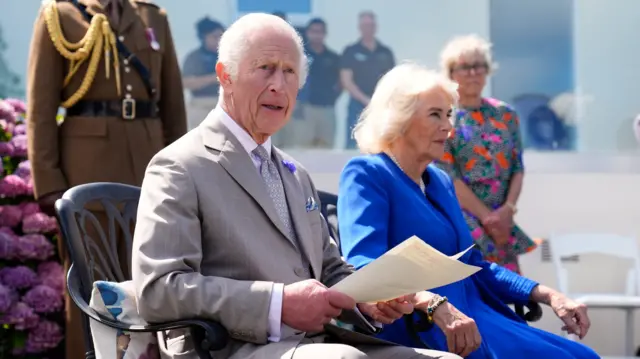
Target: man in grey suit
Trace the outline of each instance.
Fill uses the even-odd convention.
[[[301,38],[290,25],[273,15],[251,14],[241,18],[227,30],[220,41],[219,60],[216,69],[221,88],[220,103],[198,127],[157,154],[149,164],[143,183],[134,238],[132,271],[140,315],[150,323],[196,317],[216,320],[226,327],[232,339],[227,348],[214,354],[216,358],[442,358],[459,358],[452,354],[387,345],[374,345],[375,338],[355,333],[340,342],[335,335],[334,317],[357,323],[372,331],[413,311],[413,295],[379,304],[357,304],[350,297],[327,288],[353,273],[353,268],[343,261],[319,211],[317,193],[307,171],[292,158],[271,145],[270,137],[286,124],[294,107],[298,89],[304,84],[307,68]],[[173,330],[163,334],[161,346],[164,356],[175,358],[194,358],[193,343],[186,331]]]

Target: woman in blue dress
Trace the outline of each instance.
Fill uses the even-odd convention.
[[[471,246],[473,241],[461,211],[450,176],[430,163],[442,157],[445,142],[452,127],[450,120],[451,112],[457,98],[456,85],[446,78],[417,65],[404,63],[391,70],[380,80],[370,103],[363,113],[354,131],[354,137],[363,155],[350,160],[341,174],[339,189],[338,212],[342,252],[348,262],[359,269],[414,234],[445,255],[453,255]],[[485,261],[478,250],[472,249],[459,259],[463,262],[483,268],[479,272],[461,281],[419,294],[416,307],[430,313],[435,325],[431,330],[419,334],[421,340],[434,349],[448,351],[473,359],[550,358],[584,359],[599,358],[598,354],[584,345],[529,326],[504,303],[526,304],[530,300],[550,306],[562,321],[564,330],[584,338],[590,325],[585,306],[577,303],[554,290],[519,275],[496,264]],[[404,320],[385,326],[380,337],[406,346],[416,346],[406,330]]]

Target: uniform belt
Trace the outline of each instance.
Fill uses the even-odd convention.
[[[158,116],[157,103],[146,100],[124,99],[125,100],[103,101],[90,101],[86,100],[80,101],[66,110],[66,116],[108,117],[119,117],[126,120],[133,120],[137,118],[155,118]]]

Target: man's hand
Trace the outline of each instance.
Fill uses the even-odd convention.
[[[54,192],[47,194],[43,196],[38,199],[38,203],[42,212],[50,216],[55,217],[55,202],[62,197],[64,192],[60,191],[61,192]]]
[[[590,327],[590,321],[587,312],[587,306],[582,303],[578,303],[559,293],[555,293],[550,300],[550,306],[558,317],[563,321],[564,325],[561,329],[571,334],[576,334],[581,340],[585,337]]]
[[[310,279],[284,286],[282,310],[282,322],[292,328],[306,332],[319,332],[324,329],[324,325],[340,315],[343,310],[351,310],[355,309],[356,305],[355,301],[350,297],[336,291],[329,289],[317,280]]]
[[[408,295],[390,301],[373,304],[367,303],[358,303],[358,309],[364,314],[368,316],[372,319],[383,324],[391,324],[402,317],[406,314],[411,314],[414,309],[414,295]]]
[[[481,337],[477,327],[475,321],[459,311],[451,304],[447,302],[439,306],[434,312],[433,317],[435,323],[444,333],[446,337],[449,352],[454,353],[464,358],[479,348],[481,344]]]

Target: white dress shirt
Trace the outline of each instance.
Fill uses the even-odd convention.
[[[222,122],[228,129],[238,140],[249,155],[258,171],[260,171],[261,160],[252,153],[259,146],[252,137],[218,105],[213,111],[220,113],[219,118],[221,118]],[[284,284],[280,283],[275,283],[272,292],[268,315],[269,325],[269,335],[268,340],[272,342],[278,342],[280,339],[282,328],[281,330],[282,303]],[[267,152],[271,157],[271,138],[268,138],[262,145]]]

